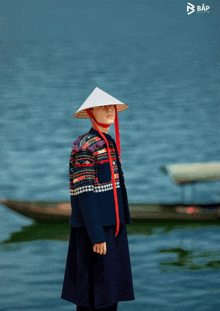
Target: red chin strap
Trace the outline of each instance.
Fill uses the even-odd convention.
[[[86,111],[90,118],[93,124],[101,136],[105,141],[107,148],[110,166],[111,172],[111,176],[113,185],[114,199],[115,203],[116,223],[116,230],[115,237],[118,235],[120,223],[119,220],[119,211],[117,193],[116,186],[115,182],[114,171],[111,154],[109,146],[108,141],[105,136],[98,128],[95,123],[96,123],[101,126],[106,128],[110,126],[111,125],[107,125],[99,123],[95,120],[93,113],[91,109],[86,109]],[[119,155],[119,159],[121,163],[120,147],[120,143],[119,128],[117,110],[116,105],[114,105],[115,113],[115,127],[116,143]]]
[[[93,118],[96,123],[100,126],[104,128],[109,128],[110,126],[110,124],[104,124],[100,123],[94,118],[93,113],[92,114]],[[92,110],[90,111],[92,112]]]

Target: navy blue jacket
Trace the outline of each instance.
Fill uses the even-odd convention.
[[[72,211],[70,221],[71,225],[76,228],[86,226],[92,245],[97,243],[106,242],[105,232],[103,226],[116,225],[115,203],[114,199],[113,186],[111,179],[111,173],[106,144],[100,134],[95,130],[92,127],[89,132],[81,136],[74,142],[69,165],[70,187],[71,203]],[[130,216],[124,177],[115,142],[110,135],[103,133],[108,140],[113,162],[115,180],[118,198],[119,214],[120,223],[132,224]]]

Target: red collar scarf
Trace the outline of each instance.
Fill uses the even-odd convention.
[[[116,186],[115,182],[114,171],[111,154],[109,146],[108,141],[105,136],[98,128],[95,123],[96,123],[102,127],[107,128],[111,126],[109,125],[103,124],[98,122],[95,118],[91,109],[91,108],[87,109],[86,110],[86,111],[90,118],[93,124],[101,136],[105,141],[107,147],[109,162],[110,163],[111,175],[113,185],[114,199],[115,203],[116,223],[116,229],[115,238],[118,234],[119,230],[119,223],[120,225],[119,218],[119,211],[117,193]],[[114,105],[115,113],[115,126],[116,144],[118,151],[119,155],[119,159],[121,163],[120,144],[119,128],[117,111],[116,105]]]

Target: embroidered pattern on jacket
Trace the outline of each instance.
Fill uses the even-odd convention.
[[[107,149],[104,145],[102,148],[97,148],[94,153],[95,160],[97,164],[102,164],[107,163],[105,164],[109,166],[109,170],[110,170],[110,166]],[[111,142],[109,142],[109,144],[112,160],[114,170],[115,180],[117,182],[119,182],[118,165],[117,167],[116,155],[113,143]],[[100,184],[102,183],[97,180],[99,179],[96,179],[96,181],[99,185]]]
[[[69,171],[69,175],[70,195],[76,195],[85,192],[92,191],[96,193],[112,190],[113,189],[113,185],[111,180],[110,167],[107,150],[104,145],[105,145],[105,141],[96,136],[86,134],[81,136],[73,142],[73,146],[72,151],[70,158]],[[109,145],[113,162],[114,172],[116,184],[116,188],[120,188],[120,184],[117,164],[115,151],[113,143],[109,141]]]

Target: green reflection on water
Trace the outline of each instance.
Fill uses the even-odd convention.
[[[162,266],[166,266],[167,268],[162,269],[162,272],[168,272],[173,268],[178,267],[182,267],[183,269],[192,270],[197,270],[206,268],[206,269],[210,268],[219,270],[220,268],[220,252],[218,251],[207,251],[205,252],[192,250],[188,250],[180,248],[170,248],[168,249],[161,249],[157,251],[160,253],[172,253],[177,255],[175,259],[172,261],[171,259],[165,262],[160,262],[161,267]],[[214,257],[216,259],[214,260],[213,260]],[[212,259],[211,261],[210,258],[212,258]]]
[[[32,224],[27,226],[23,226],[20,231],[11,233],[10,237],[6,240],[2,241],[3,244],[23,242],[29,241],[40,240],[63,240],[68,241],[71,227],[69,223],[46,223],[40,224],[35,222]],[[171,222],[173,221],[165,222],[159,222],[161,221],[154,222],[150,221],[146,222],[134,222],[134,220],[132,224],[127,225],[127,231],[128,235],[137,234],[143,234],[147,235],[158,234],[165,234],[170,232],[174,230],[184,231],[189,230],[194,230],[209,226],[218,226],[220,223],[213,224],[213,221],[211,224],[203,223],[197,223]]]
[[[44,224],[34,223],[32,224],[27,226],[23,226],[19,232],[13,232],[7,240],[2,241],[2,244],[14,243],[31,241],[40,240],[69,240],[70,230],[70,225],[68,224]]]
[[[162,260],[164,260],[166,253],[170,254],[169,260],[160,262],[161,272],[169,272],[175,269],[186,269],[190,270],[207,269],[220,269],[220,252],[215,250],[209,251],[197,251],[192,249],[188,250],[181,247],[177,247],[175,248],[161,249],[157,251],[163,255]],[[23,226],[19,232],[13,232],[8,239],[1,242],[6,248],[9,247],[12,251],[19,247],[16,243],[40,240],[55,240],[68,241],[69,239],[71,227],[69,223],[60,224],[56,223],[50,224],[52,223],[44,224],[34,223],[27,226]],[[219,226],[219,223],[200,223],[166,222],[133,222],[131,225],[127,225],[127,231],[128,235],[141,235],[166,234],[177,229],[180,234],[180,241],[183,237],[184,231],[190,231],[203,228],[210,226],[214,227]]]
[[[144,234],[148,235],[157,234],[166,234],[172,231],[176,230],[183,231],[194,230],[204,228],[208,226],[217,227],[219,226],[219,221],[217,220],[216,222],[210,221],[206,221],[202,222],[200,221],[188,222],[184,222],[180,220],[176,220],[174,221],[170,220],[146,221],[146,220],[141,222],[136,220],[131,225],[127,225],[127,233],[130,234]]]

